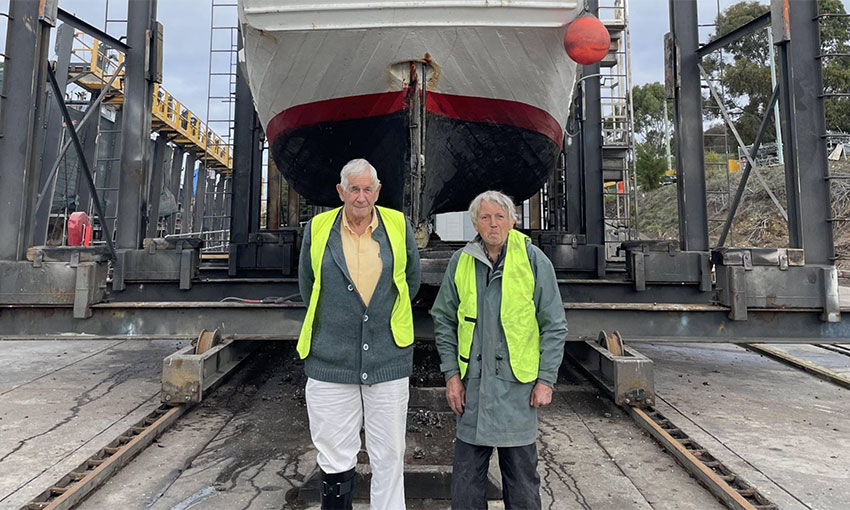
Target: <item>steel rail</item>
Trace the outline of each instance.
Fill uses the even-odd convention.
[[[645,430],[659,443],[706,488],[726,506],[732,510],[778,510],[777,506],[771,502],[754,487],[722,463],[654,408],[650,407],[645,409],[630,407],[628,411],[630,415],[639,426]]]
[[[24,506],[20,510],[67,510],[75,506],[156,439],[190,407],[186,405],[173,407],[162,405],[121,434],[111,442]]]
[[[768,346],[763,344],[742,344],[742,346],[751,351],[762,354],[766,356],[782,363],[806,372],[823,380],[844,388],[850,389],[850,378],[832,370],[791,355],[786,352]]]

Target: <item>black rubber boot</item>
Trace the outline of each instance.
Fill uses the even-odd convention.
[[[322,510],[351,510],[353,503],[353,494],[355,473],[355,469],[353,468],[347,472],[329,474],[322,471]]]

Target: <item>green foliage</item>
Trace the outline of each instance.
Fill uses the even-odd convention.
[[[664,113],[665,89],[659,81],[633,87],[632,92],[634,116],[634,126],[635,132],[640,140],[662,146],[664,145]]]
[[[649,142],[644,142],[637,145],[636,150],[636,174],[638,185],[642,190],[647,191],[658,188],[661,184],[667,169],[666,158],[663,153],[659,153],[658,148]]]
[[[769,44],[767,30],[760,30],[736,41],[724,49],[722,63],[718,52],[703,60],[706,69],[721,81],[725,89],[726,104],[745,143],[752,143],[772,92],[769,64]],[[745,0],[731,6],[718,15],[716,20],[717,30],[714,39],[769,11],[769,6]],[[850,53],[850,19],[843,17],[834,17],[823,20],[821,24],[821,47],[823,52],[834,53]],[[850,92],[850,59],[843,57],[828,57],[823,59],[824,90],[828,92]],[[827,130],[850,132],[850,98],[829,98],[824,101]],[[819,12],[844,15],[845,11],[842,0],[818,0]],[[767,139],[773,138],[771,126]]]
[[[667,168],[666,159],[666,144],[664,126],[664,104],[666,100],[664,86],[660,83],[655,82],[637,86],[632,89],[635,133],[639,142],[636,146],[636,169],[638,185],[644,190],[652,190],[660,186]]]

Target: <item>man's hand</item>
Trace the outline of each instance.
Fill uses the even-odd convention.
[[[446,394],[447,400],[452,410],[457,416],[461,416],[464,411],[466,391],[462,382],[459,374],[456,374],[447,381],[446,388]]]
[[[539,382],[535,384],[535,385],[532,391],[530,401],[530,405],[536,408],[547,405],[551,403],[553,388],[543,383]]]

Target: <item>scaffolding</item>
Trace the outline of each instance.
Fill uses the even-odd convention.
[[[611,37],[611,47],[609,53],[600,63],[600,94],[602,114],[602,147],[604,191],[603,190],[606,258],[611,261],[622,261],[624,254],[619,252],[621,243],[639,238],[638,211],[636,196],[636,183],[633,118],[629,20],[629,9],[628,0],[603,0],[599,6],[599,18],[608,30]]]

